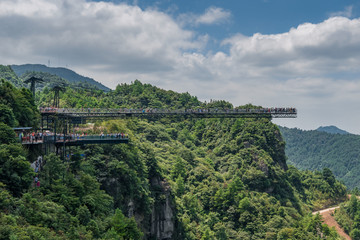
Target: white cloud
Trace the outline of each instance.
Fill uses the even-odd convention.
[[[295,106],[299,108],[299,118],[295,120],[286,120],[287,125],[305,128],[315,128],[321,125],[332,124],[350,131],[359,133],[358,124],[360,117],[358,112],[360,88],[360,19],[351,19],[344,17],[334,17],[318,24],[305,23],[282,34],[244,36],[239,34],[223,41],[229,48],[229,52],[201,53],[210,36],[200,36],[195,32],[187,30],[169,15],[154,9],[141,10],[138,6],[80,0],[1,0],[0,5],[0,64],[47,63],[49,58],[54,65],[61,61],[62,66],[68,65],[80,74],[91,77],[113,88],[119,83],[132,81],[136,79],[165,88],[183,92],[187,91],[203,100],[216,99],[225,99],[236,105],[251,103],[266,106]],[[202,24],[213,24],[230,18],[224,9],[217,10],[209,8],[203,15],[195,18]]]
[[[1,43],[7,43],[6,47],[0,49],[2,60],[12,60],[17,62],[30,56],[36,61],[43,61],[50,58],[60,58],[69,65],[98,67],[103,66],[106,71],[139,71],[147,72],[168,70],[173,68],[177,56],[181,56],[182,51],[201,47],[202,42],[193,41],[193,33],[180,28],[168,15],[154,10],[143,11],[139,7],[122,4],[118,5],[102,2],[88,2],[84,0],[71,1],[67,0],[55,0],[51,1],[39,0],[32,0],[31,4],[26,0],[2,0],[0,4],[0,19],[2,23],[0,27],[0,37]]]
[[[218,23],[226,21],[231,17],[231,13],[221,8],[215,7],[211,7],[207,9],[204,14],[200,16],[196,19],[196,23],[199,24],[211,24]]]
[[[342,11],[341,11],[330,13],[330,17],[340,16],[350,18],[353,16],[353,6],[352,5],[345,7],[346,8]]]
[[[256,34],[250,37],[246,37],[240,35],[223,41],[223,44],[230,44],[230,54],[229,56],[234,64],[239,63],[238,70],[245,69],[245,74],[249,77],[271,76],[275,77],[279,77],[320,76],[327,74],[357,72],[360,61],[359,55],[360,51],[360,19],[351,20],[347,18],[339,17],[335,17],[318,24],[314,24],[306,23],[292,29],[287,33],[272,35],[268,35]],[[253,72],[249,71],[251,69],[257,69]]]
[[[198,15],[191,13],[181,14],[178,19],[179,22],[183,25],[196,25],[194,26],[203,25],[208,25],[226,23],[224,22],[230,21],[229,20],[231,16],[231,12],[227,10],[217,7],[211,7],[207,9],[206,9],[204,13],[200,15]]]

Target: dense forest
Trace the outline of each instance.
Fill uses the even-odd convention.
[[[319,215],[312,216],[311,211],[331,205],[346,198],[346,187],[336,180],[332,172],[327,168],[317,172],[301,171],[292,166],[286,166],[285,145],[278,127],[268,119],[194,119],[188,118],[150,120],[140,119],[126,119],[91,122],[79,127],[87,133],[99,133],[126,132],[130,139],[129,144],[86,145],[72,148],[71,159],[62,159],[54,154],[44,155],[44,164],[37,176],[42,185],[34,186],[35,171],[29,165],[40,153],[38,149],[26,148],[17,142],[12,127],[21,126],[38,127],[39,117],[38,106],[51,106],[54,93],[46,86],[33,97],[28,89],[18,88],[3,79],[0,85],[0,189],[0,239],[205,239],[305,239],[339,239],[335,230],[323,225]],[[211,101],[205,104],[189,94],[163,90],[136,80],[131,84],[121,84],[113,91],[106,93],[100,90],[67,87],[60,94],[60,106],[75,108],[194,108],[231,108],[233,104],[223,101]]]
[[[279,127],[286,142],[286,147],[285,151],[288,158],[288,162],[298,168],[303,170],[307,169],[312,171],[317,170],[321,170],[324,168],[329,168],[334,174],[336,178],[343,182],[348,188],[352,189],[356,187],[360,188],[360,175],[358,174],[360,171],[360,136],[351,134],[334,134],[316,131],[305,131],[298,129],[292,129]]]

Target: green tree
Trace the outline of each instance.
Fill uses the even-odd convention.
[[[80,206],[77,210],[77,214],[76,217],[77,217],[80,223],[81,224],[85,226],[87,226],[91,219],[91,214],[89,210],[86,205],[84,205]]]
[[[16,142],[15,135],[15,133],[12,128],[7,125],[4,123],[0,122],[0,144],[7,144]]]
[[[126,218],[121,211],[122,210],[116,209],[115,214],[113,217],[112,222],[112,227],[115,232],[120,239],[129,240],[135,240],[140,239],[143,235],[141,231],[139,230],[135,221],[134,218]]]
[[[330,186],[334,186],[335,182],[335,177],[332,172],[329,168],[324,168],[322,173],[325,181],[328,183],[329,183]]]
[[[178,176],[182,176],[180,177],[185,178],[186,174],[185,163],[183,159],[177,156],[175,159],[175,162],[171,171],[171,175],[174,180],[178,178]]]
[[[350,237],[354,240],[360,240],[360,230],[356,228],[352,230],[350,234]]]
[[[184,194],[185,190],[184,180],[181,176],[180,174],[176,180],[176,192],[178,196],[182,196],[180,195]]]
[[[15,117],[13,112],[11,108],[7,105],[3,104],[0,103],[0,122],[4,123],[12,127],[16,126],[18,124]]]
[[[26,154],[21,145],[15,144],[6,145],[5,143],[0,146],[0,182],[6,184],[6,188],[14,194],[12,195],[19,196],[22,194],[24,190],[28,189],[33,181],[34,173],[33,169],[30,167],[30,163],[26,160],[25,155]]]

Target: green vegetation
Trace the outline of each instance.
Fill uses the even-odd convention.
[[[14,142],[8,126],[9,120],[0,125],[0,130],[7,133],[0,148],[0,210],[0,239],[142,239],[252,239],[339,239],[335,231],[322,224],[320,216],[314,216],[309,212],[345,198],[346,188],[336,180],[329,168],[320,172],[300,171],[291,166],[287,167],[283,141],[278,128],[268,119],[161,119],[156,121],[135,119],[101,121],[82,126],[83,131],[89,133],[126,132],[131,140],[129,144],[105,145],[90,145],[72,148],[73,155],[66,161],[51,153],[44,158],[45,164],[39,173],[40,187],[32,186],[34,174],[29,163],[34,150],[27,150]],[[67,88],[60,96],[60,107],[143,108],[204,108],[209,107],[228,108],[233,106],[225,101],[212,101],[207,104],[188,94],[162,90],[150,85],[136,81],[131,84],[122,84],[108,94],[97,90],[80,90]],[[46,88],[37,97],[37,106],[48,106],[52,101],[53,93]],[[18,90],[4,81],[1,86],[9,90],[8,94],[22,93],[29,98],[30,109],[35,109],[35,104],[27,90]],[[3,112],[13,112],[15,123],[23,120],[15,114],[13,105],[8,102]],[[39,113],[33,115],[28,123],[36,123]],[[5,119],[13,119],[9,114]]]
[[[12,65],[10,66],[14,71],[18,77],[24,78],[28,73],[32,73],[34,72],[43,74],[49,76],[55,76],[58,78],[64,79],[65,80],[71,84],[76,85],[82,85],[94,87],[105,91],[109,91],[110,89],[106,87],[102,84],[90,78],[82,76],[69,69],[65,68],[57,67],[56,68],[52,67],[48,67],[44,65],[38,64],[26,64],[22,65]]]
[[[8,125],[12,127],[19,126],[27,126],[36,127],[39,122],[39,117],[40,117],[38,109],[35,105],[32,95],[28,89],[23,88],[19,90],[7,81],[1,80],[0,85],[0,118],[1,122]]]
[[[8,66],[0,65],[0,79],[4,79],[10,82],[17,87],[22,87],[25,85],[21,79],[17,76],[11,67],[12,66]]]
[[[358,147],[360,144],[360,136],[349,134],[346,135],[334,134],[316,131],[304,131],[297,129],[281,128],[280,129],[286,143],[286,155],[287,153],[289,163],[302,170],[321,170],[324,168],[329,168],[334,174],[337,179],[345,183],[348,188],[352,189],[356,187],[360,188],[360,175],[358,174],[360,170],[360,148]]]
[[[324,127],[322,126],[318,128],[317,127],[316,131],[327,132],[327,133],[336,134],[351,134],[346,131],[340,129],[335,126],[326,126]]]
[[[335,214],[335,216],[336,220],[346,233],[348,233],[353,240],[360,240],[360,204],[359,197],[354,194],[352,194],[350,200],[347,202],[341,205],[340,209],[336,209]],[[358,191],[357,189],[357,193],[359,193]]]

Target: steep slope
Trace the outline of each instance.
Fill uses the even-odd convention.
[[[360,231],[359,224],[360,214],[360,210],[359,206],[360,206],[359,196],[353,194],[350,196],[350,200],[343,204],[341,204],[339,209],[336,209],[334,216],[336,220],[339,224],[351,238],[351,239],[355,240],[360,239]]]
[[[11,67],[12,66],[8,66],[0,65],[0,79],[4,79],[10,82],[17,87],[22,87],[25,85],[22,80],[18,77]]]
[[[312,213],[315,214],[320,214],[322,218],[324,223],[331,227],[334,227],[339,234],[341,236],[345,239],[348,240],[352,240],[348,234],[346,233],[345,232],[337,222],[335,219],[334,212],[341,207],[339,206],[335,207],[329,208],[319,211],[315,212]]]
[[[312,170],[321,170],[324,168],[328,168],[332,170],[336,178],[344,182],[346,186],[351,189],[355,187],[360,187],[360,175],[358,174],[360,170],[360,136],[350,134],[344,135],[315,131],[305,131],[297,129],[292,129],[281,127],[279,127],[286,142],[286,146],[285,150],[288,157],[288,162],[303,170],[307,169]]]
[[[72,83],[74,83],[85,82],[95,86],[100,89],[106,91],[107,91],[111,90],[107,87],[91,78],[82,76],[71,70],[70,69],[58,67],[59,68],[48,67],[44,65],[36,64],[25,64],[23,65],[11,65],[11,69],[12,68],[16,74],[16,75],[20,77],[27,72],[43,72],[53,74],[65,79]]]
[[[105,145],[91,145],[70,149],[75,154],[69,159],[60,160],[57,156],[49,155],[45,158],[46,163],[40,173],[41,187],[36,189],[24,189],[25,194],[0,183],[0,238],[21,239],[26,234],[47,239],[141,239],[141,234],[146,239],[243,239],[247,240],[268,239],[339,239],[335,232],[322,224],[319,218],[310,214],[310,209],[316,209],[345,197],[346,189],[328,170],[316,173],[302,172],[291,166],[287,168],[283,141],[278,128],[268,119],[179,119],[161,119],[153,120],[127,119],[88,123],[74,131],[97,134],[102,133],[127,132],[131,140],[129,144]],[[185,108],[230,107],[228,102],[216,101],[206,105],[187,93],[179,94],[136,81],[129,85],[119,85],[116,90],[108,93],[69,89],[61,96],[62,107],[87,105],[91,107],[163,108]],[[19,153],[8,146],[0,146],[0,161],[9,166],[8,161],[14,161]],[[40,101],[47,101],[52,95],[43,91],[39,96]],[[0,175],[0,182],[9,180]],[[10,168],[6,174],[13,175]],[[23,160],[24,151],[19,151]]]

